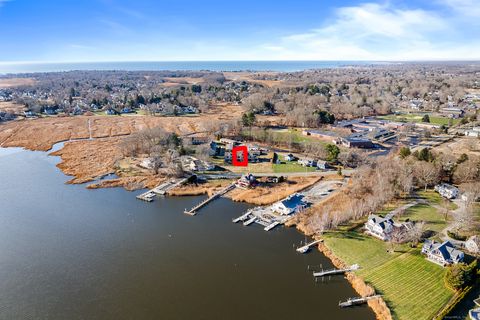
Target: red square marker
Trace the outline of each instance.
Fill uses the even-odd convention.
[[[232,148],[232,162],[233,166],[248,166],[248,150],[247,146],[238,146]],[[238,152],[242,152],[243,154],[243,159],[242,161],[238,161],[237,154]]]

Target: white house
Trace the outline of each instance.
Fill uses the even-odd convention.
[[[313,159],[307,158],[303,158],[305,159],[299,159],[298,162],[301,165],[307,167],[312,167],[317,165],[317,161]]]
[[[327,167],[329,167],[327,162],[322,160],[318,160],[316,165],[318,169],[325,170],[329,168]]]
[[[272,211],[276,212],[282,215],[289,215],[297,212],[307,207],[309,205],[303,200],[304,196],[302,194],[296,193],[292,195],[283,200],[279,201],[272,205]]]
[[[370,215],[365,225],[365,231],[366,233],[385,241],[385,240],[389,240],[394,227],[394,221],[390,218],[385,218],[375,215]]]
[[[465,248],[470,252],[475,254],[479,254],[480,252],[480,236],[476,235],[472,236],[465,242]]]
[[[458,197],[459,193],[459,189],[451,185],[444,183],[441,184],[437,185],[433,188],[443,197],[449,199],[454,199]]]
[[[456,249],[454,245],[448,241],[441,243],[429,240],[426,240],[422,248],[421,252],[426,255],[427,259],[442,266],[459,263],[463,261],[464,257],[464,253],[461,251]]]

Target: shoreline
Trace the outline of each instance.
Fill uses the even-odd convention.
[[[356,275],[352,272],[347,272],[345,277],[352,287],[359,295],[363,297],[375,294],[375,291],[374,287],[366,283],[361,277]],[[367,304],[370,308],[375,313],[376,319],[381,320],[393,320],[392,314],[390,309],[383,298],[384,297],[380,297],[380,298],[372,300],[367,301]],[[333,265],[337,268],[343,268],[347,267],[346,263],[335,255],[322,241],[317,247],[320,252],[331,261]],[[303,233],[301,229],[296,229]]]

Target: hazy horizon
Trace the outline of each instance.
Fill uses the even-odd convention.
[[[4,63],[60,62],[64,63],[81,62],[174,61],[391,61],[427,61],[480,60],[480,7],[475,0],[411,0],[355,2],[350,0],[336,1],[319,1],[303,0],[280,4],[271,0],[259,2],[249,0],[235,4],[214,0],[199,3],[188,0],[184,2],[140,0],[134,3],[124,0],[88,0],[77,3],[62,1],[0,0],[0,60]]]

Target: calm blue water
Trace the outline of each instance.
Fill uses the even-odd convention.
[[[19,73],[42,72],[68,71],[75,70],[117,70],[140,71],[181,70],[197,70],[224,71],[277,71],[288,72],[305,70],[309,69],[330,68],[350,66],[360,66],[384,64],[389,62],[363,61],[169,61],[157,62],[103,62],[81,63],[54,63],[10,64],[6,65],[0,64],[0,73]]]
[[[224,199],[214,201],[193,217],[183,214],[183,210],[199,202],[204,197],[174,197],[158,198],[153,204],[135,200],[135,194],[119,188],[96,190],[87,190],[84,185],[65,185],[68,178],[57,169],[58,158],[39,152],[0,148],[0,319],[87,319],[91,320],[168,319],[242,320],[247,319],[311,319],[366,320],[375,319],[372,311],[365,306],[345,309],[338,308],[338,301],[357,295],[343,277],[334,277],[330,280],[316,283],[306,266],[323,264],[324,268],[332,268],[330,262],[316,250],[304,255],[296,253],[292,244],[298,244],[305,238],[294,229],[277,228],[269,232],[256,225],[246,227],[231,220],[246,211],[249,206]]]

